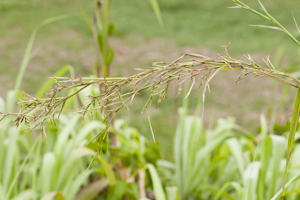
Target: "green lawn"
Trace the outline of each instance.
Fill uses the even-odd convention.
[[[148,1],[123,0],[113,0],[112,5],[112,20],[116,27],[114,37],[126,40],[126,36],[133,34],[140,35],[148,40],[159,37],[170,39],[180,46],[205,46],[219,54],[223,52],[222,46],[231,42],[229,49],[233,56],[249,53],[274,54],[278,47],[285,46],[284,55],[292,58],[299,57],[293,53],[298,49],[283,34],[272,30],[265,30],[247,26],[251,24],[269,24],[269,23],[247,11],[239,9],[232,9],[226,8],[235,5],[231,0],[200,1],[194,0],[183,1],[175,0],[166,0],[160,1],[161,11],[165,26],[165,34],[161,31]],[[66,64],[76,65],[77,70],[85,75],[89,74],[89,69],[83,70],[81,59],[74,59],[74,54],[83,50],[93,48],[91,33],[80,14],[80,10],[77,1],[60,1],[56,0],[47,2],[28,0],[24,3],[12,0],[2,0],[0,4],[0,11],[1,21],[0,25],[1,75],[14,79],[15,75],[12,71],[17,70],[30,34],[35,26],[44,19],[63,14],[77,14],[78,16],[46,26],[38,34],[36,45],[39,50],[44,50],[46,55],[37,54],[33,61],[39,61],[37,68],[43,68],[42,77],[28,80],[32,84],[39,83],[45,78],[46,74],[50,75],[62,66]],[[278,20],[296,33],[296,28],[293,21],[292,12],[296,18],[300,20],[300,11],[296,0],[286,2],[269,0],[264,2],[269,10]],[[93,1],[81,1],[89,16],[92,16]],[[69,55],[58,57],[55,50],[70,51]],[[36,89],[25,82],[24,87],[32,93]],[[258,2],[246,1],[258,9]],[[49,44],[54,48],[50,50],[45,48]],[[12,83],[5,84],[11,87]]]
[[[166,37],[174,39],[179,45],[190,45],[194,46],[201,45],[207,46],[220,53],[220,46],[232,42],[230,50],[235,54],[259,52],[266,52],[271,53],[279,46],[284,44],[288,45],[293,43],[284,41],[284,35],[270,30],[264,30],[246,26],[252,24],[270,24],[259,17],[249,12],[239,9],[229,9],[228,7],[234,6],[233,2],[229,0],[219,0],[209,1],[189,0],[185,1],[175,0],[165,0],[160,2],[162,14],[166,29]],[[147,1],[137,1],[133,0],[125,1],[117,0],[113,2],[113,18],[116,24],[117,32],[120,36],[136,32],[149,38],[156,36],[162,36],[158,24],[151,22],[154,16]],[[296,19],[300,17],[300,10],[297,1],[293,0],[286,2],[276,0],[270,1],[264,1],[268,10],[283,24],[296,31],[291,12],[295,15]],[[259,9],[259,2],[246,0],[244,2],[255,8]]]

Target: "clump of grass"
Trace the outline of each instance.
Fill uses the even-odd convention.
[[[203,102],[205,98],[205,92],[209,87],[210,80],[221,70],[239,70],[242,72],[237,82],[248,74],[254,74],[258,76],[264,76],[272,78],[289,85],[298,88],[298,92],[288,141],[288,148],[285,174],[283,184],[283,190],[282,197],[284,200],[285,192],[285,185],[290,156],[292,150],[295,133],[297,128],[300,106],[300,81],[288,73],[276,70],[268,57],[265,61],[265,67],[258,64],[253,61],[250,55],[245,56],[248,61],[242,61],[231,57],[225,48],[226,55],[222,55],[217,58],[212,58],[197,54],[187,54],[180,57],[172,62],[158,62],[154,63],[153,67],[145,70],[135,75],[128,77],[112,77],[94,78],[86,77],[73,79],[65,77],[52,77],[57,85],[48,93],[46,93],[44,98],[37,98],[29,95],[23,92],[25,98],[18,102],[24,110],[19,113],[0,113],[2,120],[5,116],[12,115],[18,116],[14,122],[18,125],[24,121],[30,122],[30,129],[34,129],[38,126],[42,126],[46,120],[53,119],[56,112],[61,113],[66,101],[86,88],[92,86],[100,87],[105,85],[106,90],[94,96],[88,96],[89,101],[77,109],[77,112],[81,114],[85,118],[95,110],[106,111],[106,128],[99,132],[94,139],[106,138],[108,129],[117,112],[124,107],[128,109],[127,104],[132,102],[135,96],[141,92],[146,90],[150,92],[149,98],[144,107],[143,112],[150,105],[154,96],[158,96],[157,106],[165,98],[170,87],[172,87],[171,83],[175,83],[178,88],[178,95],[181,91],[181,86],[186,82],[190,82],[190,88],[186,96],[188,97],[197,80],[204,85]],[[300,42],[283,26],[273,17],[267,11],[261,2],[259,1],[261,8],[264,13],[258,12],[242,2],[238,0],[234,0],[237,4],[236,8],[242,8],[252,12],[272,22],[276,26],[262,25],[253,25],[253,26],[278,30],[283,32],[300,46]],[[124,86],[131,86],[131,92],[123,92]],[[69,91],[74,88],[78,89],[64,97],[65,91]],[[298,26],[294,17],[297,28]]]

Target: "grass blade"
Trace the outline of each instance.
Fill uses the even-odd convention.
[[[258,1],[260,5],[262,10],[267,14],[268,14],[267,10],[266,9],[263,4],[262,4],[260,0],[258,0]]]
[[[56,155],[52,152],[46,152],[48,153],[44,154],[42,162],[42,166],[40,170],[40,182],[39,186],[40,186],[41,195],[45,195],[47,192],[52,191],[51,184],[51,178],[53,175],[53,170],[55,170],[55,166],[57,163],[55,156]],[[48,181],[45,181],[46,180]]]
[[[155,137],[152,126],[149,113],[148,112],[148,107],[147,109],[148,121],[150,129],[154,143],[156,143]]]
[[[151,178],[154,191],[155,196],[157,200],[166,200],[166,199],[162,184],[158,174],[155,168],[152,164],[147,164],[147,167],[149,171]]]
[[[78,194],[76,195],[75,200],[80,200],[93,199],[97,197],[99,193],[107,187],[109,186],[109,182],[108,179],[101,179],[90,183],[86,186],[82,188]]]
[[[65,200],[64,196],[62,196],[64,195],[58,192],[49,192],[51,193],[47,193],[47,194],[43,196],[42,200],[53,200],[54,198],[58,200]]]
[[[49,79],[39,90],[35,95],[38,99],[39,98],[43,97],[44,93],[48,91],[47,90],[56,82],[52,79]],[[70,74],[70,78],[71,77],[75,78],[75,74],[74,70],[72,66],[66,65],[68,66],[65,66],[58,71],[54,74],[54,77],[58,77],[62,76],[68,72],[69,70]]]
[[[286,28],[277,21],[274,17],[269,14],[261,2],[259,1],[260,4],[262,9],[266,14],[267,15],[264,15],[251,8],[245,4],[238,0],[233,0],[236,2],[241,5],[243,6],[241,7],[256,14],[266,19],[271,21],[276,25],[289,37],[299,46],[300,46],[300,42],[289,32]]]
[[[30,200],[34,199],[35,195],[36,197],[37,195],[34,191],[30,190],[24,190],[26,191],[22,192],[13,198],[12,200]]]
[[[292,15],[293,17],[294,22],[296,26],[298,32],[300,35],[300,30],[297,22],[294,16],[295,15]]]
[[[159,24],[162,30],[163,32],[164,30],[164,24],[162,19],[161,14],[159,7],[158,1],[156,0],[149,0],[150,3],[153,10],[155,14]]]
[[[7,93],[6,104],[6,112],[13,112],[16,105],[15,102],[16,102],[17,92],[13,90],[11,90]]]
[[[76,170],[76,168],[78,165],[77,161],[85,156],[91,156],[95,155],[96,152],[88,148],[81,148],[79,149],[73,150],[72,154],[70,157],[66,158],[64,158],[64,162],[65,162],[59,173],[57,182],[55,188],[56,186],[56,190],[58,190],[62,188],[66,185],[67,182],[71,182],[71,177],[75,174]]]
[[[31,34],[30,38],[27,45],[23,58],[21,64],[19,72],[17,78],[14,88],[15,91],[20,88],[23,77],[27,66],[31,58],[30,56],[35,38],[39,29],[48,24],[65,19],[69,18],[73,16],[74,15],[62,15],[50,18],[44,20],[39,24],[36,27]]]
[[[14,172],[13,168],[14,162],[14,160],[19,150],[17,146],[18,143],[17,142],[20,130],[20,128],[19,127],[16,131],[14,128],[10,128],[9,131],[9,135],[7,149],[5,157],[4,168],[5,172],[3,178],[3,184],[2,182],[5,191],[8,191],[6,195],[6,199],[8,198],[12,189],[14,184],[11,184],[11,176],[12,176]]]
[[[238,167],[238,169],[241,175],[242,178],[243,174],[245,166],[244,161],[242,148],[241,144],[238,140],[237,138],[231,138],[226,141],[226,142],[232,154],[235,159],[236,163]]]
[[[269,199],[274,195],[276,187],[278,184],[277,180],[279,180],[282,175],[280,169],[276,166],[280,166],[281,162],[284,157],[286,150],[286,138],[282,136],[275,135],[271,135],[272,143],[272,157],[270,161],[270,167],[269,172],[271,172],[271,178],[269,184],[267,183],[269,187],[268,188],[268,192],[267,199]],[[282,148],[277,148],[280,147]]]
[[[18,177],[27,161],[28,160],[39,141],[39,140],[38,138],[26,156],[18,170],[18,172],[16,173],[14,178],[11,184],[10,185],[10,186],[6,195],[6,199],[5,197],[6,200],[9,196],[13,188],[17,181]]]
[[[101,122],[94,120],[96,121],[91,121],[84,126],[79,132],[74,140],[74,145],[79,146],[80,143],[89,137],[89,135],[92,135],[94,130],[101,130],[105,128],[105,124]]]
[[[286,166],[284,176],[283,186],[282,193],[282,197],[284,200],[285,194],[285,185],[287,177],[287,174],[290,157],[292,151],[294,140],[295,134],[297,130],[299,116],[300,108],[300,89],[298,89],[298,91],[294,107],[292,121],[289,134],[288,143],[287,157],[286,162]]]
[[[168,186],[170,187],[166,187],[167,199],[168,200],[176,200],[178,199],[178,195],[177,194],[178,188],[175,186]]]
[[[185,179],[181,176],[182,174],[182,153],[181,149],[182,137],[181,133],[184,131],[185,124],[187,111],[187,101],[185,101],[183,102],[185,106],[183,108],[179,108],[178,111],[179,118],[175,134],[174,145],[173,144],[174,152],[174,156],[176,172],[176,181],[179,192],[179,196],[182,198],[184,193],[183,189],[183,185],[182,181]]]
[[[72,187],[68,190],[70,191],[66,192],[66,197],[70,199],[75,199],[75,197],[78,192],[78,191],[82,191],[80,189],[85,183],[89,182],[89,178],[92,173],[94,173],[94,170],[86,170],[88,171],[83,171],[73,182]],[[94,190],[90,191],[90,195],[94,193],[98,194],[99,193],[99,186],[102,188],[103,188],[103,186],[101,187],[101,183],[108,179],[102,179],[97,181],[102,181],[97,185],[98,187],[94,188]],[[85,198],[88,199],[94,199],[92,198]],[[107,184],[108,186],[108,183]]]
[[[286,188],[292,183],[300,177],[300,172],[298,173],[287,183],[286,182],[286,186],[285,184]],[[283,189],[281,189],[269,200],[276,200],[283,191]]]
[[[109,181],[109,185],[112,186],[116,184],[116,180],[115,173],[114,173],[112,168],[110,164],[102,157],[101,156],[97,156],[97,158],[104,170],[106,174]]]
[[[76,116],[72,117],[64,128],[61,132],[57,141],[55,145],[54,151],[57,157],[58,158],[62,159],[63,157],[62,151],[63,153],[65,149],[66,148],[64,144],[67,144],[67,141],[71,134],[74,130],[79,119],[79,116],[74,115]]]
[[[272,153],[272,141],[269,135],[268,134],[268,130],[267,121],[264,115],[262,115],[260,116],[261,126],[261,137],[262,137],[260,149],[261,150],[260,155],[260,164],[261,162],[260,174],[258,182],[258,198],[260,199],[264,199],[266,187],[265,188],[266,182],[265,184],[266,178],[266,176],[269,169],[269,161],[271,157]]]
[[[248,185],[248,188],[246,194],[245,200],[250,200],[257,199],[257,195],[256,190],[258,182],[259,177],[259,173],[261,165],[260,162],[256,161],[255,161],[251,163],[247,166],[247,167],[244,173],[243,182],[244,180],[244,186]]]
[[[248,26],[257,27],[264,28],[278,30],[282,31],[283,29],[280,28],[276,26],[272,26],[262,25],[250,25]]]
[[[2,97],[1,99],[0,97],[0,112],[5,112],[6,111],[5,106],[5,102]]]

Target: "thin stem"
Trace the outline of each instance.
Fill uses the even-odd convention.
[[[285,183],[286,185],[288,167],[292,150],[294,141],[295,134],[297,130],[299,116],[300,108],[300,87],[298,90],[297,96],[295,102],[293,113],[292,121],[290,130],[289,135],[288,142],[288,146],[287,155],[285,172],[284,177],[283,183],[282,198],[283,200],[285,197]]]

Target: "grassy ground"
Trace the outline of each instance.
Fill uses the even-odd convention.
[[[178,44],[196,46],[200,44],[211,48],[216,51],[220,51],[220,45],[224,45],[232,41],[232,46],[231,51],[236,54],[243,53],[247,53],[271,51],[279,45],[283,43],[283,35],[272,31],[264,30],[255,28],[247,27],[248,24],[266,24],[263,20],[249,12],[237,9],[227,9],[231,6],[235,6],[233,2],[229,0],[220,0],[208,1],[190,0],[186,1],[174,0],[165,0],[160,2],[162,13],[166,28],[166,36],[175,40]],[[147,1],[137,1],[133,0],[125,1],[118,1],[114,1],[115,10],[113,17],[119,30],[117,33],[121,36],[129,33],[136,32],[149,38],[156,36],[161,35],[158,25],[152,22],[153,18],[153,14],[149,6]],[[289,27],[293,26],[293,22],[291,13],[293,12],[295,16],[300,16],[300,10],[295,6],[297,1],[293,0],[286,2],[275,0],[263,1],[271,13],[277,16],[278,20]],[[259,9],[257,2],[246,0],[245,2]]]
[[[283,50],[283,60],[280,67],[286,67],[290,60],[294,60],[293,66],[297,66],[298,48],[280,32],[249,27],[248,24],[269,24],[256,16],[243,10],[226,8],[235,4],[229,0],[202,1],[196,0],[181,1],[177,0],[164,0],[160,1],[162,15],[165,25],[165,33],[161,31],[148,1],[128,0],[112,0],[112,19],[116,28],[111,43],[116,53],[116,57],[113,67],[113,74],[118,76],[132,74],[134,68],[145,68],[151,66],[152,61],[171,61],[183,54],[189,52],[199,53],[214,56],[224,51],[220,46],[232,42],[229,48],[232,55],[240,57],[246,53],[252,53],[258,61],[260,56],[271,54],[275,55],[279,46]],[[33,95],[45,79],[66,64],[70,64],[75,68],[77,76],[86,76],[90,74],[95,57],[95,53],[91,33],[80,15],[80,11],[77,1],[56,0],[50,1],[29,0],[25,2],[2,0],[0,4],[0,75],[0,95],[5,96],[6,91],[12,88],[29,36],[36,25],[44,19],[63,14],[79,14],[79,16],[45,26],[38,34],[35,44],[36,53],[26,72],[22,89]],[[233,84],[238,74],[220,74],[211,85],[212,93],[207,95],[206,106],[206,120],[208,125],[214,123],[218,117],[224,117],[230,114],[238,118],[239,122],[254,130],[258,121],[259,113],[272,107],[268,100],[274,98],[280,101],[280,88],[272,81],[263,81],[259,78],[252,78],[239,84]],[[177,101],[171,97],[176,94],[170,94],[170,98],[157,109],[151,109],[153,126],[157,136],[157,140],[161,142],[165,153],[171,148],[171,136],[174,132],[176,123],[176,107],[181,104],[182,95]],[[267,0],[263,2],[272,14],[282,23],[296,32],[291,12],[300,22],[300,13],[297,0],[292,0],[285,2],[278,0]],[[125,117],[145,135],[150,136],[147,117],[139,114],[147,95],[142,94],[131,108],[131,113],[123,112],[120,116]],[[81,1],[82,5],[90,16],[92,17],[93,1]],[[201,91],[195,91],[190,98],[192,109],[201,95]],[[258,2],[245,0],[249,4],[258,9]],[[277,92],[273,92],[274,86]]]

